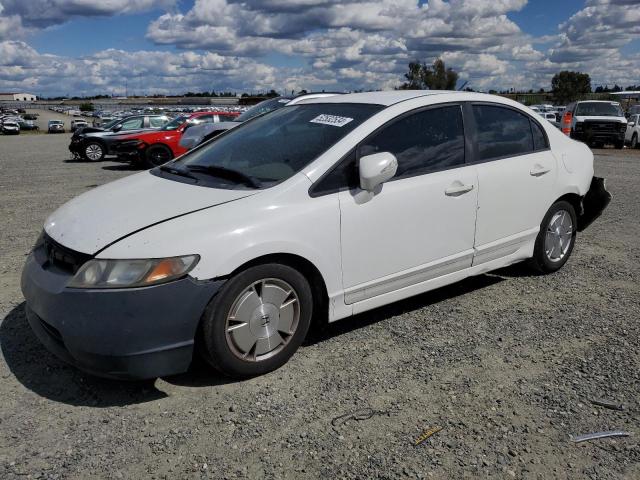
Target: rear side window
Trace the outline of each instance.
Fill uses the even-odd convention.
[[[548,143],[547,138],[542,128],[534,121],[530,119],[532,133],[533,135],[533,140],[534,150],[538,151],[539,150],[543,150],[549,147]]]
[[[473,105],[472,109],[476,125],[475,139],[478,149],[479,161],[487,160],[530,153],[534,148],[533,137],[529,118],[525,115],[514,110],[498,106],[482,105]]]
[[[398,170],[394,178],[400,178],[418,175],[463,165],[465,161],[464,150],[464,133],[461,106],[456,105],[425,110],[405,117],[384,128],[372,137],[364,141],[358,152],[359,157],[381,152],[389,152],[395,155],[398,161]]]

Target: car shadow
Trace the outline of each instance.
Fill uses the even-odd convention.
[[[86,374],[73,367],[66,364],[47,351],[35,336],[28,325],[25,314],[25,306],[24,302],[11,310],[0,323],[0,348],[8,368],[22,385],[33,392],[50,400],[75,406],[89,406],[99,408],[143,403],[166,398],[166,394],[155,387],[154,381],[130,382],[104,379]]]
[[[426,307],[459,296],[499,283],[505,280],[502,276],[482,274],[478,276],[470,277],[454,284],[443,287],[371,310],[337,322],[321,325],[314,325],[302,346],[311,346],[357,329],[363,328],[381,321]]]

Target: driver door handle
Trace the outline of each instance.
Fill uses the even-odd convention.
[[[450,187],[445,190],[445,195],[450,196],[458,196],[473,190],[474,186],[473,184],[469,185],[459,184],[461,185],[455,185]]]

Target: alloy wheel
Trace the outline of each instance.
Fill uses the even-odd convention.
[[[550,262],[558,262],[562,260],[569,250],[573,239],[573,224],[571,214],[565,210],[558,210],[551,219],[547,227],[545,242],[545,253]]]
[[[102,155],[102,148],[99,144],[92,143],[85,148],[85,154],[88,159],[94,161],[101,159]]]

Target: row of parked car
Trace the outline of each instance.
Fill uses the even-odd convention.
[[[163,114],[151,114],[133,115],[120,119],[116,119],[99,127],[84,127],[76,130],[71,139],[69,149],[75,156],[88,161],[99,161],[108,155],[114,155],[124,160],[152,167],[160,165],[185,153],[212,138],[254,117],[306,99],[337,95],[332,93],[314,93],[294,97],[277,97],[260,103],[242,113],[227,110],[184,113],[172,118]]]
[[[0,133],[7,135],[16,135],[25,130],[37,130],[38,126],[32,121],[37,119],[37,114],[28,114],[22,109],[18,110],[8,109],[3,109],[0,113]]]

